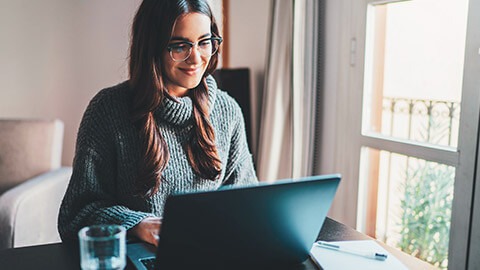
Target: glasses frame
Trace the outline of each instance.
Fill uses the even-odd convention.
[[[218,49],[223,41],[223,38],[219,37],[209,37],[211,38],[207,38],[200,40],[195,43],[190,42],[188,41],[184,41],[171,44],[167,46],[167,49],[172,60],[176,62],[181,62],[187,60],[190,56],[192,52],[193,47],[197,45],[201,42],[208,40],[214,40],[218,41],[218,46],[216,50],[209,55],[209,56],[213,56],[217,51],[218,53]],[[173,51],[173,46],[177,45],[179,44],[186,44],[190,45],[187,56],[183,59],[182,60],[178,60],[174,59],[172,49]],[[201,54],[204,56],[206,55]]]

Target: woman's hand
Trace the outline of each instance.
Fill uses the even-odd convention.
[[[146,217],[139,223],[132,228],[131,227],[131,232],[137,237],[141,240],[154,245],[156,246],[158,245],[159,235],[160,230],[162,222],[162,219],[157,217]]]

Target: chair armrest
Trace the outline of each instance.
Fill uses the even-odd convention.
[[[66,190],[72,171],[71,167],[63,167],[32,178],[6,192],[0,196],[0,249],[49,243],[60,242],[60,239],[57,228],[57,219],[60,205]]]

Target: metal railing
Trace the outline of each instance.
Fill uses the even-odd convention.
[[[452,101],[445,101],[421,99],[413,99],[390,97],[384,97],[383,102],[383,117],[389,117],[389,123],[386,125],[389,126],[388,135],[397,136],[395,126],[401,116],[408,117],[402,121],[407,121],[407,132],[406,136],[399,136],[418,141],[427,142],[451,146],[456,146],[458,137],[458,129],[460,114],[460,103]]]

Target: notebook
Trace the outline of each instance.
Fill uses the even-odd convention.
[[[235,267],[242,268],[264,268],[296,265],[309,258],[309,252],[320,231],[337,189],[340,179],[340,175],[327,175],[278,181],[272,184],[262,184],[246,187],[227,187],[221,190],[172,195],[166,201],[158,248],[145,243],[133,243],[127,245],[127,255],[132,264],[138,269],[177,269],[186,268],[231,269]]]

